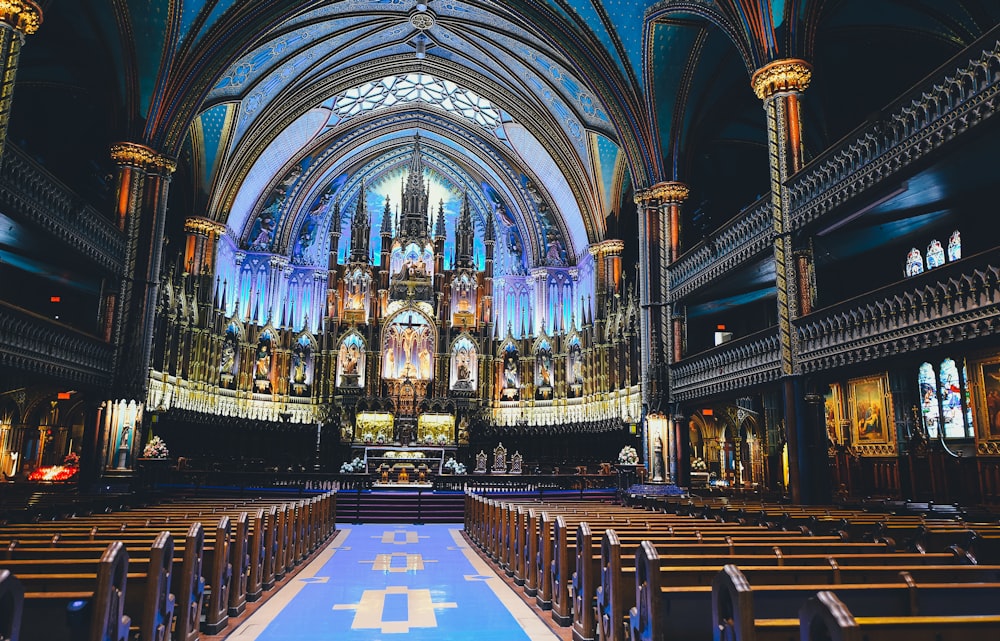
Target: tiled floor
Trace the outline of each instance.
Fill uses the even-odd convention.
[[[470,549],[457,525],[364,525],[343,527],[332,544],[227,638],[231,641],[370,641],[388,639],[507,641],[552,641],[558,639],[528,606]]]

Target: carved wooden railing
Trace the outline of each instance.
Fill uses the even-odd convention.
[[[798,368],[806,373],[852,363],[866,362],[995,334],[1000,323],[1000,250],[994,249],[943,266],[816,312],[796,320],[794,324],[798,342]]]
[[[114,224],[92,207],[86,204],[69,188],[26,154],[8,141],[4,149],[0,175],[0,205],[9,215],[37,226],[91,260],[103,270],[115,276],[123,273],[124,237]]]
[[[947,143],[990,120],[1000,107],[1000,27],[993,29],[932,73],[875,117],[856,129],[811,162],[788,181],[792,227],[797,230],[817,220],[846,201],[900,173]]]
[[[733,270],[762,253],[770,250],[773,240],[773,227],[771,201],[769,195],[760,199],[714,232],[707,238],[693,247],[667,269],[670,301],[677,301]]]
[[[42,316],[0,301],[0,367],[20,372],[31,372],[53,377],[66,382],[103,386],[109,382],[113,354],[110,345],[98,338]]]
[[[778,380],[781,374],[779,342],[777,328],[771,328],[737,340],[732,341],[686,358],[681,362],[671,366],[671,395],[674,400],[683,401],[745,388]]]

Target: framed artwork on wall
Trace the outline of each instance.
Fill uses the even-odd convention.
[[[880,375],[848,380],[848,398],[847,411],[851,427],[851,443],[858,446],[887,444],[892,442],[892,412],[891,399],[887,392],[888,387],[886,375]]]
[[[825,395],[825,406],[826,428],[830,441],[837,444],[844,444],[844,436],[842,432],[842,414],[841,387],[839,383],[834,383],[829,385],[828,389]]]
[[[975,381],[970,381],[974,399],[975,421],[979,441],[993,441],[1000,440],[1000,355],[994,355],[971,363],[970,374],[975,377]]]

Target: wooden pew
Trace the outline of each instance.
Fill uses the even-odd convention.
[[[190,590],[174,572],[175,552],[173,537],[165,530],[159,534],[151,544],[147,543],[145,549],[136,549],[130,565],[128,600],[126,611],[138,629],[138,639],[145,641],[158,641],[168,638],[173,628],[177,601],[175,594],[180,596],[182,605],[191,597]],[[27,592],[38,594],[78,593],[86,590],[98,570],[99,562],[92,560],[100,557],[91,549],[80,553],[80,558],[73,559],[62,556],[47,558],[45,552],[63,552],[56,549],[39,549],[29,559],[6,561],[4,566],[16,572]],[[127,548],[119,541],[108,544],[118,546],[127,553]],[[186,568],[180,563],[182,577]],[[184,629],[183,623],[178,622],[178,629]],[[200,615],[200,594],[197,602]],[[93,557],[85,557],[88,552]]]
[[[0,639],[17,641],[19,636],[23,609],[24,593],[23,588],[15,576],[5,569],[0,569]]]
[[[819,591],[815,596],[808,599],[799,611],[797,639],[827,639],[835,641],[966,641],[970,638],[1000,638],[1000,615],[945,616],[867,617],[854,617],[833,591]]]
[[[100,557],[96,577],[90,574],[89,587],[57,592],[32,592],[29,588],[24,591],[23,612],[20,629],[21,638],[30,640],[41,639],[48,641],[86,639],[90,641],[128,641],[131,621],[125,613],[126,581],[128,569],[128,554],[120,543],[111,543]],[[68,611],[76,612],[78,616],[67,616]]]
[[[1000,583],[918,583],[906,572],[901,572],[899,582],[877,584],[842,584],[837,586],[758,584],[753,586],[736,566],[727,565],[716,575],[712,585],[711,608],[711,630],[718,630],[721,638],[736,641],[768,641],[788,638],[788,622],[796,617],[802,604],[817,591],[830,590],[854,613],[871,618],[928,616],[932,617],[994,615],[1000,591]]]

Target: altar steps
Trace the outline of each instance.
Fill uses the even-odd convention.
[[[436,493],[429,490],[374,490],[370,491],[340,491],[337,496],[337,523],[461,523],[464,519],[464,494],[460,492],[446,492]]]

